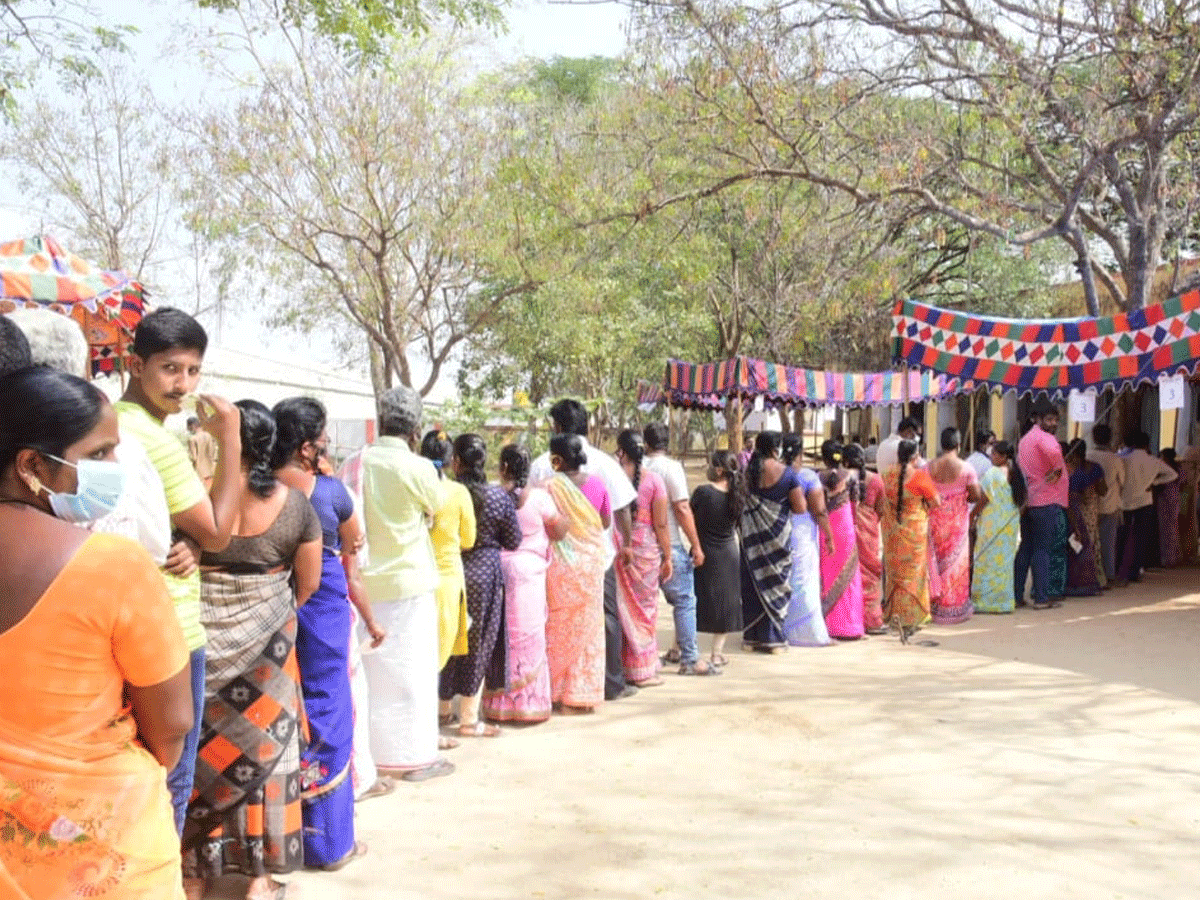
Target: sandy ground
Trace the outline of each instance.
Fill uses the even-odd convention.
[[[727,898],[789,897],[934,898],[1186,898],[1200,896],[1200,866],[1193,855],[1200,824],[1200,697],[1196,643],[1200,628],[1200,570],[1152,573],[1145,583],[1099,599],[1070,601],[1062,609],[974,619],[954,628],[929,628],[907,647],[891,636],[771,657],[734,652],[726,675],[692,679],[665,672],[665,683],[585,717],[558,718],[533,728],[506,728],[499,739],[468,741],[451,753],[458,773],[420,785],[400,784],[392,795],[359,805],[358,830],[371,852],[339,873],[293,875],[306,900],[512,898]],[[670,641],[670,613],[663,613],[659,642]],[[217,895],[235,897],[237,884],[225,884]]]

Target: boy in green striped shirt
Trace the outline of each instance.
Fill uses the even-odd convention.
[[[135,333],[129,385],[116,407],[121,428],[139,439],[162,481],[172,525],[177,535],[192,543],[195,556],[199,550],[214,552],[227,547],[234,527],[240,491],[240,415],[236,407],[220,397],[204,396],[197,414],[218,443],[219,457],[210,496],[192,467],[184,445],[162,425],[167,416],[181,411],[183,398],[193,392],[199,379],[208,336],[196,319],[179,310],[164,307],[144,317]],[[190,651],[194,720],[181,760],[167,778],[180,834],[191,792],[204,703],[205,633],[200,620],[200,584],[198,567],[194,563],[185,577],[163,573]]]

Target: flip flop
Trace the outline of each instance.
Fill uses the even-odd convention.
[[[480,737],[493,738],[498,737],[501,733],[500,728],[480,720],[471,725],[460,725],[458,731],[459,735],[463,737],[471,737],[476,738]]]
[[[722,674],[722,670],[719,666],[712,664],[704,664],[702,660],[695,663],[689,664],[682,664],[678,671],[678,675],[691,676],[716,676]]]
[[[420,769],[410,771],[401,776],[404,781],[411,782],[421,782],[432,778],[450,775],[456,770],[454,764],[440,756],[436,761]]]
[[[356,841],[352,850],[339,860],[333,863],[326,865],[313,867],[320,871],[327,872],[335,872],[340,870],[354,860],[363,856],[367,853],[367,846],[365,843]]]
[[[395,788],[395,783],[392,778],[385,776],[380,776],[370,788],[357,798],[356,802],[360,802],[392,793]]]

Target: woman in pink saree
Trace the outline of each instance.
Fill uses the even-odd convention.
[[[938,491],[940,504],[929,513],[929,530],[937,577],[931,581],[931,615],[936,624],[957,624],[972,617],[973,609],[970,597],[970,562],[969,531],[971,518],[982,498],[975,469],[959,458],[960,436],[957,428],[945,428],[940,435],[941,454],[929,465],[929,473]]]
[[[580,472],[587,459],[579,436],[563,434],[550,439],[550,462],[556,473],[545,485],[559,513],[566,521],[566,534],[553,545],[547,575],[548,617],[546,627],[546,650],[550,677],[552,703],[564,713],[588,713],[604,700],[605,662],[605,634],[603,604],[603,587],[607,562],[603,535],[612,518],[608,495],[601,478]]]
[[[615,567],[619,610],[623,634],[623,664],[626,679],[639,687],[660,685],[657,625],[659,584],[671,578],[671,553],[667,519],[671,512],[665,484],[659,475],[641,467],[645,452],[644,438],[640,432],[628,428],[618,436],[616,455],[638,494],[632,510],[631,554],[619,552],[624,549],[618,534],[618,560]]]
[[[882,612],[883,568],[879,510],[885,503],[883,481],[879,474],[866,470],[864,449],[856,443],[845,448],[845,464],[852,469],[857,469],[862,499],[853,504],[856,537],[863,598],[863,624],[866,634],[887,634]]]
[[[506,683],[502,690],[485,690],[483,701],[485,716],[493,721],[534,723],[547,720],[551,714],[551,685],[546,643],[548,617],[547,578],[551,555],[551,543],[565,537],[567,524],[547,490],[527,485],[531,462],[528,449],[511,443],[503,448],[500,455],[500,473],[502,485],[513,498],[521,531],[521,543],[515,551],[501,551],[501,566],[505,590]]]
[[[842,466],[844,448],[832,440],[826,440],[822,447],[822,458],[827,468],[819,475],[826,494],[826,506],[833,538],[832,544],[823,533],[820,539],[820,561],[822,596],[822,606],[829,635],[834,638],[848,640],[861,638],[864,633],[862,587],[854,520],[853,503],[860,500],[860,484],[853,474]]]

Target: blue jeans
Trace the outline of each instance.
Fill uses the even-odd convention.
[[[190,654],[190,669],[194,718],[193,727],[186,737],[181,757],[174,769],[168,774],[167,783],[171,796],[177,830],[182,837],[189,801],[192,793],[199,738],[202,724],[204,708],[206,656],[205,648],[201,647]]]
[[[1032,601],[1037,604],[1048,603],[1050,576],[1050,554],[1056,537],[1058,520],[1063,514],[1062,508],[1055,505],[1027,508],[1022,520],[1021,539],[1014,562],[1014,598],[1019,601],[1023,600],[1026,577],[1031,567],[1033,572]]]
[[[676,641],[679,646],[682,665],[692,665],[698,661],[696,621],[696,599],[694,587],[694,569],[690,553],[681,546],[672,545],[672,577],[660,585],[666,600],[672,606]]]

